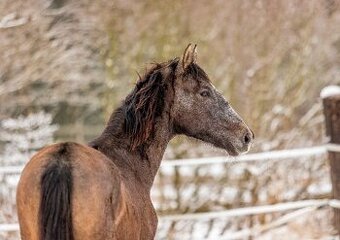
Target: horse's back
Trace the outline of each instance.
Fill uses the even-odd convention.
[[[118,170],[106,156],[94,149],[87,146],[75,143],[60,143],[46,147],[33,156],[23,170],[18,186],[17,193],[17,202],[18,214],[22,239],[40,239],[41,215],[41,202],[45,201],[47,197],[42,195],[44,192],[43,188],[45,176],[49,171],[54,171],[57,175],[66,167],[71,176],[71,181],[67,180],[65,184],[70,184],[69,191],[71,201],[69,205],[70,216],[72,216],[72,233],[75,239],[114,239],[113,220],[113,214],[117,200],[120,196],[120,180]],[[50,189],[57,188],[52,183],[60,184],[57,180],[53,182],[53,178],[51,184],[45,187]],[[51,208],[59,207],[57,202],[46,205]]]

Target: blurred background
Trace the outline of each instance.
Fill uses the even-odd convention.
[[[138,71],[142,73],[147,63],[165,61],[181,55],[188,42],[198,43],[198,63],[208,74],[216,86],[255,132],[256,140],[251,152],[257,152],[313,146],[326,142],[321,101],[318,94],[325,85],[340,84],[340,0],[209,0],[168,1],[136,0],[24,0],[0,0],[0,166],[21,166],[26,163],[31,155],[46,144],[68,140],[85,143],[100,134],[109,116],[134,86]],[[325,155],[306,159],[247,163],[232,163],[216,165],[183,167],[165,167],[160,169],[152,194],[159,215],[205,212],[299,200],[329,198],[331,190],[328,164]],[[232,232],[269,223],[283,214],[277,213],[240,217],[177,221],[160,221],[157,239],[218,239]],[[272,230],[263,232],[260,237],[248,237],[240,239],[332,239],[335,233],[331,223],[332,210],[325,208],[310,213]],[[164,159],[194,158],[212,156],[226,156],[224,152],[184,137],[177,137],[170,142]],[[0,224],[17,222],[15,211],[15,188],[19,174],[0,173]],[[0,239],[19,239],[17,232],[0,232]]]

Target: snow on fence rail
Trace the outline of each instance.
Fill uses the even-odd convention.
[[[246,229],[230,233],[226,236],[219,237],[218,240],[231,240],[242,239],[248,237],[258,237],[264,232],[281,226],[301,216],[311,212],[318,208],[319,207],[305,207],[292,212],[288,213],[269,223],[263,225],[259,225]],[[206,240],[216,240],[216,238],[209,238]]]
[[[285,150],[281,150],[250,154],[233,157],[222,156],[218,157],[211,157],[192,159],[188,159],[166,160],[162,161],[161,166],[162,167],[188,166],[193,165],[203,165],[210,164],[227,163],[248,162],[257,161],[257,162],[274,160],[291,158],[295,158],[305,156],[313,156],[322,155],[327,153],[327,151],[336,152],[340,152],[340,145],[332,144],[327,144],[325,145],[317,146],[306,148],[302,148]],[[7,166],[3,167],[0,167],[0,174],[19,174],[22,170],[24,166]]]
[[[12,223],[14,224],[0,224],[0,232],[15,232],[19,230],[19,225],[16,223]]]
[[[199,165],[209,164],[226,163],[249,162],[256,161],[258,162],[265,161],[283,159],[291,158],[295,158],[303,156],[309,156],[326,154],[327,150],[326,146],[315,146],[317,147],[303,148],[287,150],[282,150],[266,152],[258,153],[243,155],[236,157],[215,157],[192,159],[168,160],[162,162],[161,166],[178,166]]]
[[[159,221],[165,221],[196,220],[227,217],[245,216],[268,213],[281,212],[290,210],[303,209],[312,209],[314,210],[321,207],[328,206],[340,209],[340,200],[332,199],[333,200],[325,199],[315,199],[311,200],[306,200],[291,202],[281,203],[270,205],[266,205],[233,209],[222,211],[216,211],[201,213],[178,214],[172,215],[164,215],[159,216]],[[15,223],[13,224],[0,224],[0,232],[4,232],[19,231],[19,225]],[[301,215],[299,214],[294,214],[295,218]],[[289,217],[289,221],[293,219],[293,215]]]
[[[185,220],[198,220],[215,218],[228,217],[245,216],[269,213],[279,212],[298,209],[309,207],[315,207],[317,208],[325,206],[330,206],[333,208],[340,208],[340,200],[332,199],[333,200],[323,199],[314,199],[310,200],[306,200],[291,202],[280,203],[271,205],[256,206],[240,208],[222,211],[216,211],[197,213],[179,214],[159,216],[160,220],[170,220],[174,221]]]

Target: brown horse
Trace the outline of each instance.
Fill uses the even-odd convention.
[[[196,63],[196,46],[188,45],[181,59],[177,58],[161,64],[154,64],[137,83],[134,89],[112,115],[103,133],[88,146],[75,143],[61,143],[46,147],[37,153],[28,163],[22,173],[17,192],[17,206],[22,240],[98,240],[115,239],[120,240],[153,239],[157,228],[157,217],[150,198],[150,191],[166,147],[171,138],[178,134],[183,134],[212,144],[227,151],[230,155],[234,156],[247,151],[254,136],[252,132],[224,98],[214,87],[206,74]]]

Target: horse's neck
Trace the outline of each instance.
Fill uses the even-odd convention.
[[[169,131],[170,127],[170,122],[166,114],[161,115],[156,123],[154,135],[141,147],[134,151],[129,150],[130,140],[123,132],[123,125],[122,123],[123,119],[117,112],[118,115],[110,119],[111,123],[106,128],[101,136],[92,142],[90,144],[111,159],[120,170],[122,174],[122,176],[130,181],[136,181],[130,184],[140,184],[148,190],[150,190],[159,167],[164,153],[168,143],[173,134]]]

